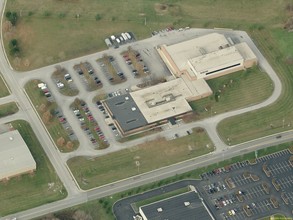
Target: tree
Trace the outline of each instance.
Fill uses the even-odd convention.
[[[101,20],[102,16],[99,14],[98,13],[95,17],[96,21],[97,21]]]
[[[9,20],[13,26],[15,26],[17,22],[18,18],[18,16],[16,12],[7,11],[5,15],[8,21]]]
[[[9,46],[11,55],[15,56],[19,55],[20,51],[19,44],[18,46],[18,41],[16,39],[12,39],[9,43]]]
[[[18,46],[18,43],[16,39],[13,39],[10,41],[11,47],[15,47]]]

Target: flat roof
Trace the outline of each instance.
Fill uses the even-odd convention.
[[[216,33],[212,33],[210,34],[204,35],[190,40],[184,41],[183,42],[171,45],[165,45],[165,48],[168,53],[172,58],[172,59],[179,69],[182,70],[187,69],[187,61],[192,58],[196,57],[219,50],[219,46],[229,44],[227,40],[224,35]]]
[[[122,95],[114,97],[105,101],[113,116],[111,117],[114,119],[118,122],[121,128],[124,132],[127,131],[147,125],[147,122],[144,116],[137,105],[129,94],[125,94],[127,95]]]
[[[1,142],[0,149],[0,180],[31,171],[36,169],[36,163],[23,139],[17,130],[4,133],[0,135],[0,144]]]
[[[147,205],[140,207],[144,214],[148,220],[163,220],[167,219],[172,220],[194,220],[198,219],[202,220],[202,219],[206,220],[213,219],[209,214],[205,207],[203,205],[197,194],[193,191],[191,191],[180,195],[163,200]],[[185,206],[184,202],[189,202],[191,205]],[[157,208],[161,208],[163,210],[160,212],[158,212]]]
[[[256,59],[258,58],[256,56],[246,42],[241,42],[243,43],[235,44],[235,48],[237,48],[237,49],[242,56],[245,60]]]
[[[185,98],[188,100],[193,100],[202,98],[210,95],[213,93],[211,89],[207,83],[204,79],[190,80],[186,74],[182,74],[181,77],[181,78],[192,93],[192,96],[188,97]]]
[[[194,69],[196,70],[197,74],[205,73],[208,72],[212,71],[216,69],[223,68],[227,66],[230,66],[237,63],[243,64],[243,58],[242,56],[236,48],[235,46],[228,46],[228,47],[209,53],[190,59],[189,58],[189,62]]]
[[[133,99],[142,113],[147,122],[150,123],[158,121],[188,112],[193,110],[185,99],[188,97],[194,96],[192,92],[187,86],[181,78],[176,78],[178,79],[173,80],[143,89],[130,93]]]

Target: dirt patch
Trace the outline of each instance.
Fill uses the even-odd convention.
[[[155,11],[159,14],[165,14],[167,13],[169,8],[168,4],[156,3],[155,3],[154,7]]]

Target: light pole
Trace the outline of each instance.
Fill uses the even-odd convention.
[[[139,161],[135,161],[137,167],[137,171],[139,174],[139,170],[140,162]]]

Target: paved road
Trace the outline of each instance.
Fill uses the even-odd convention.
[[[108,195],[150,182],[194,169],[194,168],[216,162],[232,156],[242,154],[250,150],[259,149],[283,141],[293,140],[292,132],[284,134],[282,138],[277,140],[274,135],[250,142],[230,147],[223,143],[216,130],[217,125],[222,119],[264,107],[272,103],[278,98],[281,93],[281,83],[277,76],[265,59],[258,50],[245,32],[238,31],[234,32],[226,30],[218,30],[222,33],[247,42],[259,58],[260,65],[269,75],[274,82],[275,89],[271,97],[260,104],[214,116],[211,118],[187,124],[181,125],[180,129],[190,129],[196,127],[201,127],[205,128],[216,148],[214,153],[167,167],[91,190],[86,192],[80,191],[67,168],[66,161],[71,157],[80,155],[93,156],[97,156],[139,144],[147,140],[155,139],[159,135],[163,136],[172,133],[176,133],[178,129],[177,127],[172,128],[159,134],[152,135],[126,143],[117,143],[112,133],[105,130],[107,136],[111,145],[108,149],[101,151],[94,150],[88,142],[85,136],[81,134],[78,126],[77,126],[73,115],[69,108],[70,103],[74,99],[60,95],[56,89],[51,90],[56,99],[57,103],[61,104],[64,113],[74,127],[76,133],[81,143],[80,148],[74,152],[65,154],[59,152],[50,138],[23,89],[25,83],[32,79],[40,79],[46,82],[50,88],[55,88],[50,75],[55,69],[56,64],[24,73],[20,73],[12,69],[6,59],[2,41],[0,52],[0,70],[11,90],[12,95],[0,99],[0,104],[15,100],[19,105],[20,111],[15,115],[0,119],[0,123],[4,123],[16,119],[23,119],[29,122],[40,141],[53,166],[68,192],[69,196],[64,200],[45,205],[13,215],[18,217],[18,219],[28,219],[90,200]],[[131,46],[148,56],[147,62],[152,63],[157,63],[159,59],[157,54],[153,52],[153,48],[157,45],[163,43],[169,44],[177,42],[183,39],[190,39],[194,37],[214,31],[215,30],[196,29],[192,29],[184,32],[172,32],[164,33],[142,41],[133,43]],[[87,92],[81,84],[76,75],[71,73],[80,91],[79,96],[87,102],[95,118],[105,127],[102,116],[92,102],[92,99],[98,92]],[[94,68],[99,70],[100,66],[94,61],[101,56],[105,52],[100,52],[71,60],[57,64],[72,71],[72,65],[85,61],[90,61]],[[138,83],[139,79],[134,79],[131,75],[127,75],[128,79],[127,82],[121,85],[109,85],[103,75],[99,75],[104,83],[103,92],[107,93],[121,89],[122,90]],[[155,73],[166,73],[166,67],[161,62],[153,66]],[[118,60],[120,67],[127,73],[127,65],[122,61]],[[124,45],[114,52],[118,54],[130,45]],[[0,1],[0,9],[3,9],[6,1]],[[110,54],[115,50],[109,50]]]

